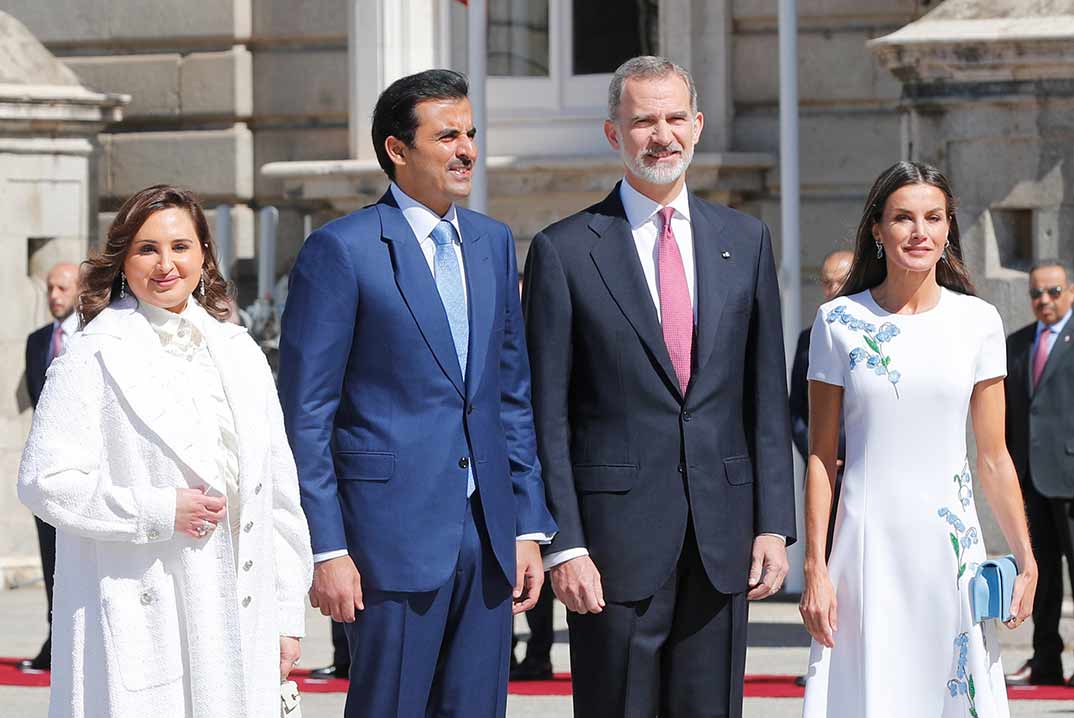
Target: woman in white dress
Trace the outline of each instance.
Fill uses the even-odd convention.
[[[109,231],[105,250],[87,262],[80,305],[85,325],[51,366],[20,467],[18,495],[37,515],[58,529],[50,718],[258,718],[280,714],[280,682],[298,658],[304,627],[304,603],[312,572],[310,541],[274,384],[263,353],[242,328],[224,322],[227,295],[203,212],[191,193],[165,185],[139,191],[123,205]]]
[[[967,592],[967,583],[986,556],[967,457],[966,420],[971,416],[977,451],[976,474],[1019,567],[1008,628],[1016,627],[1030,614],[1037,576],[1019,485],[1004,439],[1005,340],[1001,319],[993,306],[976,297],[962,258],[954,199],[947,180],[935,167],[902,161],[881,174],[871,190],[856,237],[855,260],[840,296],[820,307],[812,332],[810,359],[810,453],[807,464],[805,584],[800,609],[812,641],[803,716],[839,718],[1005,718],[1009,715],[995,621],[973,624]],[[846,457],[830,559],[825,563],[826,531],[830,515],[841,417],[846,431]]]

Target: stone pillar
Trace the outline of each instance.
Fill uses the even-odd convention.
[[[348,7],[348,48],[350,93],[349,108],[350,154],[353,159],[374,159],[375,155],[370,140],[372,112],[379,94],[395,79],[437,66],[440,55],[438,45],[440,33],[437,27],[442,18],[437,0],[350,0]]]
[[[15,19],[0,11],[0,105],[0,314],[0,488],[0,589],[25,574],[39,572],[36,539],[30,513],[18,504],[14,485],[31,414],[24,382],[24,353],[27,334],[50,320],[44,295],[44,275],[57,260],[79,262],[84,259],[96,229],[97,186],[94,162],[97,133],[108,123],[120,120],[120,108],[130,98],[92,92],[83,87],[74,73],[57,60]]]

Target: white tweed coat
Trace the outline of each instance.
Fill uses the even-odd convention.
[[[308,528],[300,507],[296,473],[270,371],[262,353],[243,329],[206,317],[204,335],[235,417],[239,443],[240,503],[241,526],[235,561],[231,535],[224,522],[204,540],[174,532],[175,490],[208,484],[216,496],[226,492],[212,456],[198,455],[194,421],[176,397],[188,389],[162,369],[159,338],[130,298],[113,304],[94,319],[51,366],[19,470],[18,495],[33,512],[58,529],[50,718],[275,718],[279,713],[279,635],[304,636],[304,599],[311,580],[312,561]]]

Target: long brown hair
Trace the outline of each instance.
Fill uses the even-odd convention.
[[[895,191],[910,184],[925,184],[938,188],[945,196],[949,224],[948,245],[936,267],[936,280],[941,286],[962,294],[975,295],[975,288],[963,261],[959,228],[956,215],[957,203],[948,180],[942,172],[933,166],[918,162],[900,161],[882,172],[870,190],[856,234],[853,260],[850,272],[841,289],[840,296],[847,296],[876,287],[883,282],[887,274],[886,259],[877,256],[876,243],[872,233],[874,225],[880,222],[886,202]]]
[[[95,318],[109,304],[119,298],[121,291],[121,271],[133,239],[150,216],[158,211],[171,208],[183,209],[191,216],[203,253],[203,266],[204,292],[199,288],[192,295],[212,317],[222,321],[229,316],[229,286],[219,271],[216,249],[203,210],[197,197],[191,191],[169,185],[155,185],[137,192],[125,201],[109,228],[105,247],[83,263],[82,286],[79,308],[83,327]]]

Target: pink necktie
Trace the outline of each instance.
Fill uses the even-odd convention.
[[[63,350],[63,344],[62,340],[63,330],[61,326],[57,325],[54,330],[52,337],[52,354],[51,359],[55,359],[60,356]]]
[[[691,375],[691,359],[693,340],[693,311],[682,258],[671,225],[673,207],[664,207],[659,213],[663,222],[658,245],[658,285],[663,337],[682,391],[686,391]]]
[[[1050,328],[1044,328],[1039,335],[1034,352],[1034,357],[1032,369],[1033,373],[1033,385],[1035,389],[1038,385],[1046,364],[1050,350],[1052,331]]]

